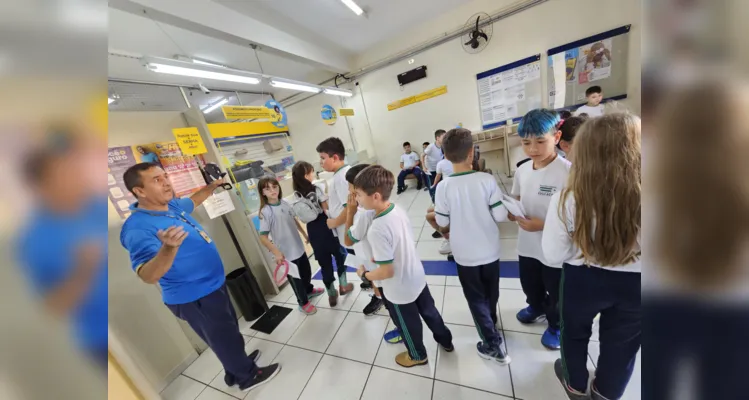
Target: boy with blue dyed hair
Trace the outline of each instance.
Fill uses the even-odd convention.
[[[541,245],[544,223],[552,195],[566,186],[571,162],[557,155],[555,148],[561,137],[560,125],[562,121],[556,111],[545,109],[536,109],[527,113],[522,119],[517,129],[525,153],[531,160],[519,166],[516,172],[511,193],[521,202],[527,215],[519,216],[508,215],[509,219],[517,222],[520,228],[518,235],[518,251],[521,286],[527,298],[528,306],[517,313],[517,319],[522,323],[528,324],[540,321],[545,317],[548,322],[548,326],[541,339],[542,344],[548,349],[560,349],[560,333],[558,304],[562,265],[552,265],[545,259]]]

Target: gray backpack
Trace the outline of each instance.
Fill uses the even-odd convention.
[[[319,203],[316,192],[309,193],[306,197],[301,195],[299,192],[295,192],[294,197],[295,201],[292,205],[292,208],[296,216],[305,224],[314,221],[323,211]]]

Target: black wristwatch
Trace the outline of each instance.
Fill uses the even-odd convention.
[[[367,278],[366,277],[366,273],[370,271],[364,271],[361,276],[363,282],[367,283],[371,283],[371,281]]]

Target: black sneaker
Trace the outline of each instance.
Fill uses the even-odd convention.
[[[431,236],[436,239],[442,237],[442,234],[438,231],[434,231],[436,232],[433,232]]]
[[[440,346],[447,352],[453,352],[455,349],[453,344],[451,343],[448,347],[441,345]]]
[[[482,342],[477,342],[477,349],[478,355],[482,358],[495,361],[503,365],[507,365],[511,362],[511,358],[506,354],[502,348],[501,344],[493,348],[486,344]]]
[[[369,304],[363,309],[363,313],[367,316],[373,315],[374,314],[381,309],[384,303],[383,303],[382,299],[379,298],[373,295],[372,294]]]
[[[225,375],[224,379],[225,383],[228,387],[233,387],[236,383],[236,378],[231,374],[225,371]],[[255,350],[247,356],[251,359],[256,363],[259,359],[261,354],[260,350]]]
[[[281,366],[277,363],[271,364],[265,367],[259,368],[254,378],[249,383],[244,386],[240,386],[239,389],[246,392],[256,388],[266,383],[276,376],[281,369]]]
[[[363,282],[363,280],[360,284],[360,288],[363,290],[369,290],[373,288],[371,282]]]
[[[564,371],[562,362],[561,358],[555,361],[554,366],[554,371],[567,396],[571,400],[588,400],[591,398],[587,394],[583,394],[577,393],[571,390],[567,384],[564,377]]]

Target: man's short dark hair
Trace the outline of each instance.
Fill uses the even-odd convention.
[[[317,146],[316,150],[318,153],[322,153],[326,154],[330,157],[337,154],[342,161],[345,157],[345,148],[342,141],[336,137],[331,137],[324,140]]]
[[[602,93],[602,89],[601,87],[596,85],[597,86],[592,86],[587,89],[585,93],[586,97],[591,95],[592,94],[598,93],[598,94]]]
[[[152,168],[161,168],[158,164],[145,162],[143,163],[136,164],[128,168],[123,175],[123,180],[128,191],[131,193],[137,198],[137,196],[134,191],[134,188],[138,187],[142,188],[144,187],[141,175],[140,173],[148,170]]]
[[[403,147],[409,146],[409,147],[411,146],[410,142],[404,142],[403,145]]]
[[[435,139],[438,138],[443,135],[446,134],[446,131],[442,129],[439,129],[434,132]]]
[[[455,163],[463,162],[467,159],[469,151],[474,147],[471,131],[463,128],[456,128],[447,132],[443,140],[442,147],[445,156],[450,162]]]
[[[355,177],[354,186],[363,191],[369,196],[379,192],[383,200],[388,200],[392,192],[395,181],[394,175],[387,169],[379,165],[371,165],[363,170]]]
[[[352,184],[354,184],[356,176],[364,169],[370,165],[371,164],[358,164],[353,166],[347,171],[347,172],[345,176],[346,181]]]

